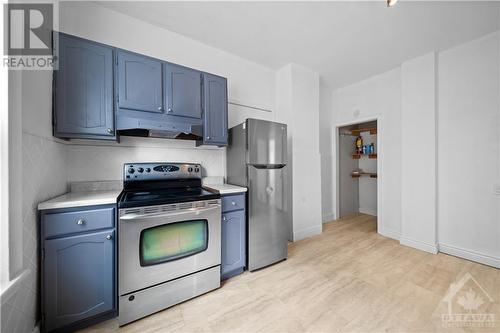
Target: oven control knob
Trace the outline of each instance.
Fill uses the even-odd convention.
[[[199,172],[199,168],[197,166],[195,169],[196,174],[197,173]]]
[[[192,166],[191,168],[190,166],[188,169],[188,172],[192,172],[193,170]]]
[[[134,168],[129,168],[128,171],[128,173],[133,174],[135,172]]]
[[[140,167],[136,170],[140,173],[141,173],[145,170],[141,167]]]
[[[152,170],[149,168],[144,169],[147,171],[145,172],[149,172],[148,173]]]

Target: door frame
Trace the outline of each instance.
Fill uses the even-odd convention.
[[[340,179],[339,172],[340,165],[339,164],[339,128],[341,127],[363,123],[367,122],[376,121],[377,123],[377,181],[377,233],[384,229],[383,224],[383,202],[381,198],[384,176],[385,176],[383,166],[383,157],[384,157],[381,137],[383,136],[383,124],[381,115],[376,115],[368,117],[342,122],[335,122],[332,128],[333,144],[333,156],[335,157],[335,161],[333,164],[334,169],[333,171],[335,182],[334,190],[335,198],[335,219],[340,219],[340,194],[339,183]]]

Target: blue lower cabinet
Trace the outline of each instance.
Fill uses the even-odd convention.
[[[108,318],[116,315],[116,261],[115,257],[116,249],[115,214],[109,214],[109,209],[92,208],[94,209],[58,212],[42,211],[42,218],[42,294],[41,306],[42,314],[42,328],[43,332],[54,331],[72,331]],[[53,230],[46,225],[58,218],[67,218],[67,225],[75,224],[79,227],[83,224],[94,225],[95,230],[87,230],[57,237],[46,236],[44,230]],[[107,229],[100,229],[99,223],[92,224],[92,218],[98,221]],[[103,216],[114,219],[111,221],[103,221]],[[78,214],[86,218],[74,219]]]
[[[238,210],[234,210],[234,205],[225,205],[224,202],[230,203],[235,202],[245,202],[245,194],[238,194],[240,195],[223,197],[222,214],[222,241],[221,248],[222,252],[221,261],[221,279],[226,279],[242,273],[246,266],[246,211],[243,207]]]

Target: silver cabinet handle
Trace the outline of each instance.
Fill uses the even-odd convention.
[[[81,225],[85,224],[85,221],[83,219],[79,219],[77,222],[77,225]]]
[[[107,235],[106,238],[107,240],[111,240],[112,238],[112,236],[111,235]]]
[[[236,202],[232,201],[231,203],[234,207],[236,204]]]
[[[209,136],[207,136],[206,139],[209,140],[212,138]]]
[[[170,113],[173,111],[171,108],[168,108],[167,112]]]
[[[222,218],[223,221],[226,221],[226,217],[224,215]]]
[[[164,108],[161,106],[159,106],[158,109],[160,111]]]
[[[112,134],[113,132],[114,131],[110,128],[107,128],[107,133]]]

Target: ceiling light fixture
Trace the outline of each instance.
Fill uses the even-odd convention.
[[[397,2],[399,0],[387,0],[387,6],[390,7],[394,6]]]

